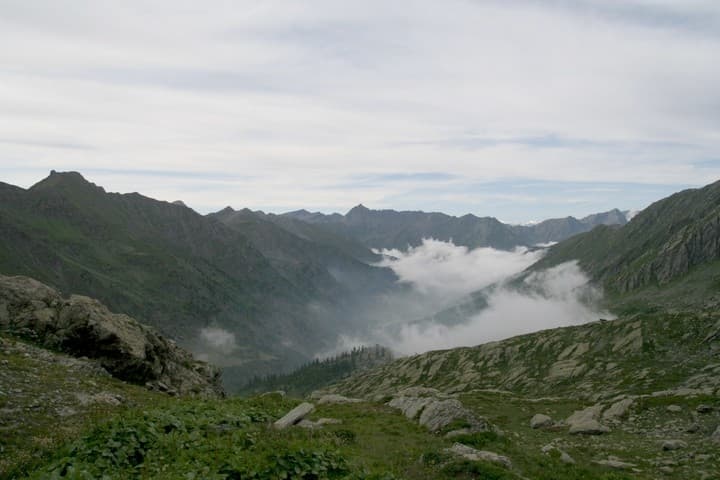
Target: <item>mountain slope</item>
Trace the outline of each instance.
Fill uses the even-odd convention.
[[[243,371],[257,373],[257,368],[298,364],[310,358],[312,353],[323,345],[322,332],[317,332],[305,307],[312,293],[291,283],[240,233],[213,219],[206,218],[183,206],[154,200],[141,195],[108,193],[85,180],[79,173],[54,173],[28,190],[2,184],[0,191],[0,273],[30,276],[53,286],[66,294],[74,292],[100,299],[113,310],[125,312],[153,326],[195,352],[205,353],[223,366],[234,366]],[[216,351],[218,339],[202,337],[201,330],[206,327],[218,328],[234,334],[234,340],[220,344],[222,352]]]
[[[313,299],[325,299],[337,302],[345,297],[356,297],[392,289],[397,278],[390,269],[370,266],[345,252],[350,249],[362,257],[371,259],[380,258],[364,247],[351,245],[346,249],[335,245],[343,243],[339,238],[332,244],[318,242],[312,225],[307,225],[303,232],[311,234],[300,236],[287,228],[298,231],[300,222],[294,221],[278,222],[270,221],[272,217],[259,212],[253,212],[247,209],[235,211],[228,207],[209,216],[240,232],[269,260],[273,267],[298,288],[312,288]]]
[[[598,225],[609,224],[622,224],[626,222],[625,215],[618,210],[592,215],[579,220],[573,217],[546,220],[531,226],[516,226],[505,224],[492,217],[477,217],[470,214],[460,217],[451,216],[441,213],[429,213],[417,211],[371,210],[359,204],[345,215],[312,213],[303,210],[287,213],[282,216],[323,227],[337,235],[358,240],[370,248],[397,248],[402,249],[420,244],[423,238],[433,238],[446,241],[452,240],[456,245],[462,245],[470,248],[487,247],[508,250],[518,246],[526,246],[559,241],[581,232],[587,231]]]
[[[717,288],[720,272],[717,263],[720,258],[720,181],[702,188],[686,190],[656,202],[638,214],[625,226],[618,228],[604,226],[569,239],[551,248],[547,256],[531,268],[540,269],[577,259],[580,265],[590,276],[592,280],[603,285],[607,292],[613,295],[634,294],[646,288],[661,288],[685,281],[692,281],[699,275],[704,279],[701,285],[706,286],[714,284]]]

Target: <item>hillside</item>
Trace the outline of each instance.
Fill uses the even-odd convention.
[[[563,240],[579,233],[588,231],[599,225],[622,225],[626,223],[626,215],[617,210],[591,215],[581,219],[572,217],[546,220],[532,226],[522,226],[505,224],[492,217],[478,217],[471,214],[459,217],[433,212],[382,210],[371,210],[359,204],[344,215],[313,213],[302,210],[286,213],[284,217],[323,227],[337,235],[358,240],[370,248],[392,248],[405,249],[409,246],[418,246],[424,237],[448,241],[471,248],[486,247],[509,250],[519,246],[530,246]]]
[[[653,296],[660,297],[658,303],[667,307],[675,302],[707,308],[718,304],[718,288],[720,277],[720,181],[702,188],[686,190],[656,202],[638,214],[626,225],[621,228],[600,227],[590,232],[576,236],[552,247],[544,258],[532,268],[536,270],[559,264],[569,260],[577,260],[584,271],[588,273],[593,281],[602,285],[607,293],[619,302],[626,302],[625,297],[634,297],[633,304],[653,303]]]

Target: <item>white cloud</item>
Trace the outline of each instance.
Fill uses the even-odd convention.
[[[545,329],[585,323],[602,318],[609,319],[614,317],[609,313],[595,308],[601,293],[588,284],[588,280],[576,264],[572,262],[527,277],[525,283],[529,290],[523,291],[502,287],[492,292],[488,299],[488,307],[462,324],[451,326],[436,323],[426,324],[411,324],[403,326],[398,336],[386,337],[394,349],[402,354],[413,354],[431,350],[476,345],[513,336]]]
[[[214,180],[132,175],[92,174],[111,191],[137,191],[166,200],[182,198],[199,210],[235,206],[343,209],[360,202],[385,206],[390,198],[424,190],[421,182],[383,183],[350,191],[339,186],[352,174],[447,171],[458,178],[434,182],[447,193],[477,181],[520,178],[559,181],[596,181],[700,185],[720,175],[718,161],[701,168],[697,162],[717,158],[720,67],[716,61],[720,36],[713,33],[720,9],[716,2],[669,3],[660,1],[613,2],[613,9],[604,2],[539,2],[447,1],[439,8],[437,2],[365,2],[350,6],[326,0],[297,3],[215,1],[198,6],[185,2],[38,1],[0,0],[0,55],[0,130],[7,142],[0,142],[3,181],[28,185],[33,171],[37,178],[51,169],[159,170],[217,174]],[[447,200],[453,209],[473,211],[484,199],[470,192]],[[430,192],[415,199],[427,210],[439,199]],[[225,174],[252,174],[252,181],[222,179]],[[89,149],[52,148],[52,144],[85,144]],[[558,139],[541,146],[527,138]]]
[[[420,246],[410,248],[406,251],[391,249],[378,250],[386,257],[379,265],[389,267],[398,275],[401,282],[412,285],[415,290],[423,295],[446,300],[453,300],[490,285],[522,271],[541,257],[542,251],[530,252],[522,247],[512,251],[504,251],[491,248],[479,248],[471,250],[463,246],[457,246],[452,243],[433,239],[423,239]]]

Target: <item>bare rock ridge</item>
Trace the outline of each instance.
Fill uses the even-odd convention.
[[[57,291],[29,277],[11,277],[0,275],[0,330],[32,341],[47,348],[63,351],[77,357],[87,357],[95,360],[112,375],[122,380],[172,394],[212,397],[224,395],[220,382],[220,371],[208,363],[196,361],[190,353],[127,315],[112,313],[102,303],[88,297],[73,295],[66,299],[61,297]]]

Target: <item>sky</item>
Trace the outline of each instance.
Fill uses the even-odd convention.
[[[484,215],[515,223],[569,215],[580,216],[613,208],[638,209],[675,191],[720,180],[720,3],[716,0],[570,0],[322,1],[46,0],[0,0],[0,181],[29,188],[52,170],[76,170],[108,191],[137,192],[163,200],[181,200],[203,214],[229,206],[277,212],[300,209],[342,213],[360,202],[369,207]]]

